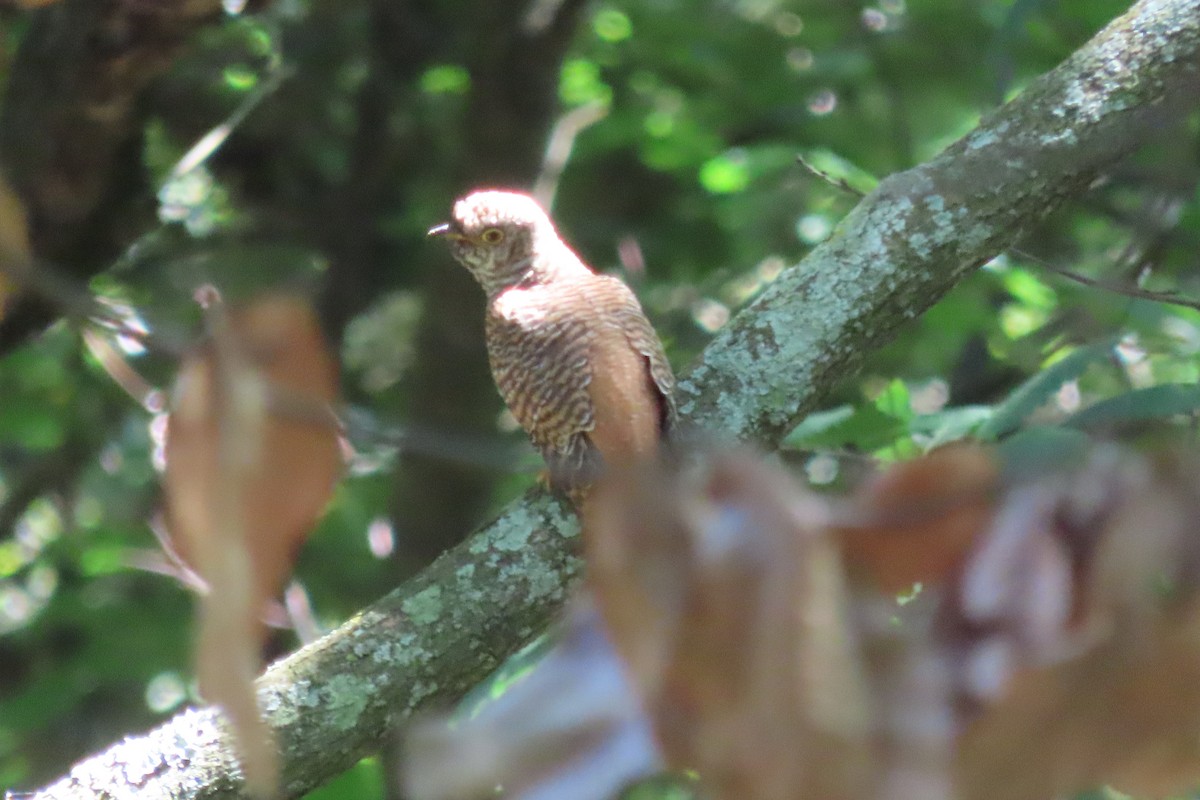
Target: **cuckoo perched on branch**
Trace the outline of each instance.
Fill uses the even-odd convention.
[[[492,373],[505,403],[547,461],[551,486],[566,494],[578,510],[603,467],[653,457],[675,418],[674,377],[661,344],[632,290],[616,277],[596,274],[561,240],[550,218],[531,196],[506,191],[477,191],[455,202],[452,220],[428,231],[449,240],[453,256],[468,269],[487,294],[486,341]]]

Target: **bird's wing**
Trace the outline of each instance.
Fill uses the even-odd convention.
[[[660,340],[631,289],[619,279],[609,276],[599,276],[608,285],[612,300],[611,315],[618,321],[630,346],[646,360],[645,367],[656,391],[660,415],[659,419],[660,433],[665,435],[676,422],[677,412],[674,395],[675,377]]]
[[[599,451],[606,463],[619,463],[653,456],[674,419],[673,376],[660,343],[631,289],[618,279],[607,276],[593,276],[586,292],[595,331],[591,349],[592,379],[588,389],[593,401],[595,425],[586,436]]]

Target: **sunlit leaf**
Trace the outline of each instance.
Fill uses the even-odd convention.
[[[907,386],[902,380],[894,379],[874,398],[874,404],[881,412],[899,420],[906,421],[913,417],[914,413],[911,407],[910,394]]]
[[[709,160],[702,165],[699,174],[699,180],[706,190],[714,194],[723,194],[736,193],[745,189],[749,184],[749,172],[744,160],[722,155]]]
[[[235,65],[224,68],[223,77],[226,84],[231,88],[237,91],[247,91],[253,88],[257,85],[259,77],[253,70],[241,65]]]
[[[420,77],[420,86],[423,91],[430,94],[464,94],[470,87],[470,76],[466,69],[459,65],[440,65],[428,68]]]
[[[792,447],[807,448],[836,448],[852,445],[864,451],[871,451],[890,445],[907,432],[907,428],[903,421],[882,411],[872,403],[853,410],[850,406],[843,406],[831,411],[811,415],[786,438],[785,444]]]
[[[592,24],[597,37],[608,42],[617,42],[625,40],[632,35],[633,29],[630,19],[624,12],[610,7],[603,7],[595,13]]]
[[[928,448],[935,447],[973,436],[994,414],[993,408],[986,406],[961,406],[916,416],[910,422],[910,431],[915,434],[919,433],[929,436]]]
[[[562,67],[559,88],[559,95],[563,102],[572,106],[594,103],[609,104],[612,98],[612,88],[602,79],[599,65],[592,61],[581,59],[574,59],[566,62]]]
[[[280,590],[299,548],[330,497],[342,466],[330,406],[336,394],[336,366],[327,350],[312,308],[297,296],[265,296],[231,313],[213,297],[207,300],[211,340],[183,361],[167,431],[165,489],[171,531],[178,549],[207,584],[198,615],[197,673],[203,695],[223,710],[233,730],[249,790],[260,798],[274,794],[278,767],[273,741],[259,714],[253,684],[261,656],[263,604]]]

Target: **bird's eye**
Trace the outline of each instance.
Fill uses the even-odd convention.
[[[481,241],[490,245],[496,245],[503,241],[504,237],[504,232],[498,228],[487,228],[481,235]]]

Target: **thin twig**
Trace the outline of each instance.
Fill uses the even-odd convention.
[[[112,380],[134,400],[151,414],[162,410],[163,404],[162,392],[139,373],[108,339],[93,329],[84,328],[82,335],[85,345]]]
[[[352,406],[344,406],[339,415],[343,434],[356,452],[384,449],[395,449],[400,456],[419,455],[469,467],[490,469],[512,474],[536,472],[541,466],[541,459],[527,443],[510,443],[493,436],[465,433],[415,424],[397,425],[382,421],[375,414],[362,411]],[[375,459],[377,455],[369,454],[368,458]]]
[[[84,282],[68,277],[66,271],[42,260],[33,261],[16,252],[0,250],[0,275],[16,286],[19,291],[30,292],[56,307],[62,315],[72,320],[89,322],[104,330],[136,341],[149,351],[176,357],[181,356],[188,348],[182,337],[165,335],[161,332],[151,332],[131,324],[112,308],[89,291]]]
[[[546,209],[552,208],[561,176],[573,150],[576,139],[583,130],[607,116],[609,109],[606,103],[596,101],[576,108],[561,116],[556,123],[548,140],[541,168],[532,193]]]
[[[249,94],[229,116],[226,120],[215,126],[193,144],[174,166],[164,183],[170,183],[200,166],[218,150],[229,137],[260,104],[280,87],[282,83],[294,74],[294,69],[289,66],[280,66],[266,76],[255,90]]]
[[[83,340],[108,374],[129,396],[150,413],[161,411],[163,391],[144,378],[110,339],[113,335],[129,338],[151,352],[179,359],[196,351],[203,341],[180,331],[142,328],[89,292],[83,283],[73,280],[52,265],[41,262],[29,264],[16,254],[0,253],[0,274],[55,304],[68,317],[85,321]],[[501,444],[493,437],[478,437],[411,424],[401,427],[382,424],[373,417],[368,425],[359,414],[343,421],[344,410],[338,411],[268,381],[268,412],[280,418],[334,427],[354,440],[356,449],[394,447],[406,454],[421,454],[453,463],[512,472],[525,472],[525,456],[533,452],[528,448]],[[140,320],[144,316],[131,306],[129,317]]]
[[[803,168],[824,182],[833,187],[861,199],[866,196],[866,193],[855,188],[849,184],[842,178],[837,178],[829,174],[818,168],[809,162],[801,155],[796,155],[796,162]]]
[[[1009,252],[1032,263],[1044,270],[1085,286],[1096,288],[1132,298],[1141,299],[1200,310],[1200,300],[1191,298],[1171,292],[1154,291],[1103,279],[1088,277],[1064,268],[1056,266],[1026,252],[1015,248],[1010,248]]]

